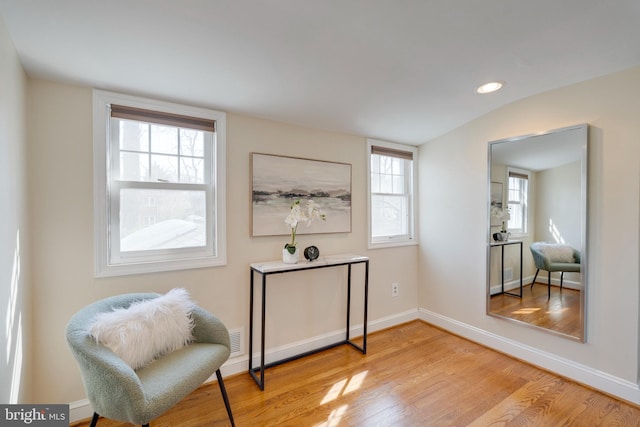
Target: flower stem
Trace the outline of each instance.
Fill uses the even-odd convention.
[[[296,227],[292,227],[291,239],[291,243],[287,244],[286,247],[286,248],[290,254],[291,254],[295,253],[296,247],[295,238],[296,234],[297,226]]]

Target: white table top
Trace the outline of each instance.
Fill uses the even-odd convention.
[[[300,269],[316,268],[344,264],[368,261],[370,259],[365,256],[350,254],[340,254],[321,257],[313,261],[308,261],[304,259],[295,264],[288,264],[281,261],[273,261],[259,262],[250,264],[251,268],[261,273],[266,273],[286,271],[294,271]]]
[[[502,241],[494,241],[490,242],[490,246],[502,246],[512,244],[522,244],[523,242],[523,240],[513,239],[512,240]]]

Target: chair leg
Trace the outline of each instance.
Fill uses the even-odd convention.
[[[534,278],[531,285],[530,289],[532,289],[534,284],[535,284],[537,276],[540,270],[541,269],[537,269],[536,274],[535,272]]]
[[[560,286],[560,290],[562,290],[563,282],[563,278],[564,272],[561,272]]]
[[[95,412],[94,412],[90,425],[90,427],[95,427],[99,418],[99,414]]]
[[[220,370],[218,369],[216,372],[217,379],[222,395],[228,415],[232,427],[235,427],[235,425],[230,404],[226,390]]]
[[[94,413],[91,422],[90,427],[95,427],[99,418],[99,413],[98,415],[95,411]],[[149,424],[145,424],[141,427],[149,427]]]
[[[551,273],[549,270],[548,275],[548,299],[550,299],[551,282]]]

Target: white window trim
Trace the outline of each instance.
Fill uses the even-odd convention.
[[[182,105],[99,90],[93,90],[93,157],[94,181],[94,277],[106,277],[179,270],[226,265],[227,260],[226,249],[226,113],[218,111]],[[145,109],[212,119],[216,121],[216,153],[213,153],[216,177],[214,204],[216,213],[216,242],[217,254],[213,257],[188,258],[165,261],[115,265],[109,264],[109,216],[107,171],[108,165],[108,131],[109,105],[116,104]]]
[[[531,227],[531,211],[530,207],[531,201],[528,196],[531,194],[532,176],[532,172],[529,170],[521,169],[509,166],[508,165],[505,172],[506,192],[504,198],[504,205],[509,208],[509,176],[510,172],[513,172],[527,176],[527,193],[526,220],[527,230],[524,232],[516,231],[506,228],[512,237],[524,238],[529,236],[529,231]]]
[[[418,190],[418,151],[417,147],[413,146],[395,143],[368,138],[367,141],[366,162],[367,166],[367,218],[368,228],[367,233],[368,245],[368,249],[372,249],[418,245],[417,214],[418,216],[418,202],[417,198]],[[372,234],[371,190],[371,156],[372,146],[384,147],[413,153],[412,169],[411,194],[410,206],[411,216],[409,237],[397,238],[390,238],[383,241],[374,241]]]

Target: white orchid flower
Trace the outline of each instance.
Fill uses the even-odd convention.
[[[295,239],[297,231],[297,227],[300,222],[307,222],[307,226],[308,228],[314,219],[326,220],[326,215],[320,211],[319,205],[312,200],[308,200],[307,203],[306,210],[302,209],[300,200],[296,200],[291,204],[290,211],[284,221],[291,229],[291,242],[285,245],[285,249],[288,249],[290,253],[294,253],[296,245]]]

